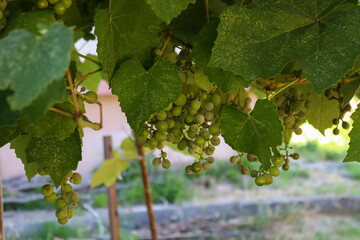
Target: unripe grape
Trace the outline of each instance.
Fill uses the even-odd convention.
[[[84,98],[86,102],[91,103],[97,102],[98,98],[98,96],[95,92],[91,91],[89,91],[83,95],[86,97]]]
[[[200,125],[204,123],[205,122],[205,118],[204,115],[203,115],[199,113],[197,115],[196,113],[195,120],[197,123],[198,124]]]
[[[69,178],[73,175],[73,171],[70,171],[65,177],[65,178]]]
[[[148,140],[149,148],[151,149],[155,149],[158,144],[158,140],[154,138],[150,138],[152,139]]]
[[[62,225],[65,225],[68,221],[68,217],[66,217],[62,219],[58,219],[58,223]]]
[[[175,136],[173,141],[172,142],[172,143],[177,144],[181,141],[181,138],[179,136]]]
[[[350,124],[348,122],[344,121],[342,123],[342,128],[345,129],[349,129],[350,128]]]
[[[284,163],[284,161],[282,157],[273,157],[271,160],[274,166],[277,167],[282,167]]]
[[[201,106],[201,104],[199,100],[195,99],[196,100],[191,101],[190,106],[191,109],[195,110],[199,110]]]
[[[211,102],[216,106],[220,105],[221,103],[221,99],[220,95],[216,94],[211,97]]]
[[[62,219],[66,217],[67,215],[67,211],[65,207],[61,208],[56,210],[56,216],[58,219]]]
[[[293,99],[298,99],[300,94],[300,91],[296,88],[291,88],[290,87],[289,92]]]
[[[220,138],[215,136],[213,137],[212,137],[210,141],[212,145],[217,146],[220,144]]]
[[[69,8],[72,4],[72,0],[59,0],[67,7],[65,8]]]
[[[194,116],[189,114],[188,113],[185,117],[185,122],[188,123],[192,123],[194,120]]]
[[[251,177],[256,178],[258,175],[258,171],[254,170],[252,170],[250,174]]]
[[[44,197],[44,201],[47,203],[53,203],[58,199],[57,196],[55,192],[53,192],[53,193],[49,195]]]
[[[188,109],[188,114],[192,115],[196,115],[198,112],[199,111],[191,108]]]
[[[205,104],[205,110],[208,111],[212,111],[214,108],[214,104],[211,102],[209,102]]]
[[[273,176],[275,177],[279,176],[280,172],[280,171],[277,167],[273,166],[269,169],[269,173]]]
[[[282,117],[281,118],[285,117],[285,111],[281,109],[280,109],[276,111],[278,112],[276,113],[280,116],[278,117]]]
[[[137,136],[137,141],[145,146],[145,144],[144,144],[147,140],[147,138],[142,136]]]
[[[302,133],[302,129],[300,128],[296,129],[294,131],[296,135],[301,135]]]
[[[165,170],[166,169],[170,168],[171,164],[171,163],[168,159],[164,159],[162,162],[162,166]]]
[[[189,130],[192,132],[197,132],[198,130],[198,125],[196,124],[192,124],[191,126],[190,124]]]
[[[298,160],[300,158],[300,154],[298,153],[294,153],[290,155],[294,160]]]
[[[269,185],[273,182],[273,178],[272,175],[268,174],[263,175],[265,176],[265,185]]]
[[[175,121],[172,119],[167,119],[166,122],[169,129],[176,127],[175,126]]]
[[[182,112],[182,107],[176,106],[172,108],[171,112],[173,116],[180,116]]]
[[[41,189],[41,193],[45,196],[48,196],[52,194],[54,190],[54,187],[52,185],[48,184],[44,185],[43,185]]]
[[[64,188],[65,193],[69,193],[73,192],[73,188],[70,184],[66,184],[65,183]]]
[[[249,172],[249,168],[245,166],[241,166],[240,171],[242,175],[247,175]]]
[[[234,98],[235,97],[233,93],[229,93],[227,96],[227,101],[229,102],[233,100]]]
[[[187,146],[187,142],[183,139],[177,144],[177,148],[182,151],[183,150],[185,150]]]
[[[332,88],[328,88],[330,89],[326,89],[324,93],[324,95],[328,98],[332,98],[334,96],[334,92],[333,92]]]
[[[152,165],[155,167],[159,167],[161,164],[161,158],[154,158],[152,162]]]
[[[55,4],[59,2],[59,0],[49,0],[47,1],[51,4]]]
[[[249,105],[252,101],[253,100],[249,97],[246,97],[244,103],[245,105]]]
[[[207,156],[206,161],[211,164],[214,162],[214,158],[212,157],[208,157]]]
[[[285,124],[287,124],[291,122],[291,116],[287,116],[283,118],[284,125]]]
[[[195,173],[200,173],[202,168],[202,166],[200,162],[196,162],[192,164],[192,171]]]
[[[187,133],[188,137],[192,139],[198,136],[198,134],[199,133],[195,132],[188,131]]]
[[[157,116],[156,114],[156,117],[157,119],[161,121],[165,120],[167,117],[167,115],[165,111],[160,112]]]
[[[79,200],[79,196],[78,193],[74,192],[73,192],[71,193],[70,193],[68,198],[70,202],[77,202]]]
[[[301,111],[300,112],[296,114],[296,116],[297,118],[304,119],[306,115],[305,112]]]
[[[48,1],[46,0],[39,0],[37,3],[38,7],[41,9],[47,8],[48,6]],[[1,16],[0,18],[1,20]]]
[[[182,106],[186,104],[187,98],[182,92],[176,101],[175,104],[178,106]]]
[[[255,179],[255,183],[257,186],[261,186],[265,185],[266,181],[265,176],[261,175],[262,176],[257,176]]]
[[[211,112],[205,112],[205,119],[208,121],[212,121],[214,118],[214,114]]]
[[[248,161],[253,162],[254,162],[258,159],[256,155],[254,154],[247,154],[247,157]]]
[[[195,139],[195,144],[199,146],[203,146],[204,145],[206,141],[203,137],[200,136]]]
[[[203,128],[200,132],[200,136],[206,139],[208,139],[210,136],[210,132],[205,128]]]
[[[340,131],[338,128],[334,128],[336,129],[333,129],[333,134],[335,135],[339,135]]]
[[[205,172],[206,171],[210,170],[211,166],[211,164],[207,162],[202,164],[202,168]]]
[[[158,131],[162,131],[163,132],[167,130],[168,129],[168,125],[166,121],[160,121],[155,124],[155,125]]]
[[[176,138],[176,136],[180,136],[181,134],[181,130],[180,130],[176,128],[175,128],[171,130],[171,132]]]
[[[288,163],[285,163],[282,167],[283,170],[285,171],[289,170],[289,166],[290,167]]]
[[[236,164],[238,161],[238,156],[233,156],[230,158],[230,162],[233,164]]]
[[[298,101],[296,103],[295,101],[292,105],[292,109],[293,113],[299,113],[302,107],[302,103]]]
[[[220,134],[220,129],[218,125],[214,124],[213,124],[209,126],[209,131],[211,134],[211,135],[215,136],[219,136]]]
[[[334,125],[338,125],[339,123],[339,119],[338,118],[334,118],[332,121],[332,122]]]
[[[66,11],[66,6],[61,2],[59,2],[55,4],[54,9],[55,13],[58,15],[63,15]]]
[[[78,173],[73,173],[72,177],[70,178],[70,182],[74,184],[80,184],[82,180],[82,176]]]
[[[188,147],[188,153],[194,155],[192,154],[196,154],[196,150],[198,149],[194,148]]]
[[[213,150],[208,147],[206,147],[204,151],[206,155],[212,155],[214,152],[214,150]]]
[[[55,208],[58,209],[66,206],[67,205],[66,202],[63,198],[60,198],[56,200],[55,203]]]
[[[67,215],[68,219],[71,219],[73,216],[73,211],[69,208],[67,211]]]
[[[175,136],[171,133],[167,135],[166,141],[169,142],[174,142],[175,137],[173,137]]]
[[[274,102],[277,107],[280,107],[285,100],[285,97],[283,96],[276,96]]]
[[[186,173],[188,174],[192,174],[193,173],[192,168],[192,166],[191,165],[187,165],[185,168]]]
[[[166,158],[167,157],[167,153],[165,152],[161,152],[161,156],[162,158]]]
[[[165,146],[164,142],[159,142],[157,146],[156,147],[157,149],[162,150]]]
[[[159,131],[155,133],[155,137],[158,142],[162,142],[166,140],[167,136],[164,132],[159,132]],[[157,147],[157,144],[156,145]]]

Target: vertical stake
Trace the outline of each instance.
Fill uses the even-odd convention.
[[[107,188],[107,192],[108,206],[109,214],[110,226],[111,240],[120,240],[120,224],[118,211],[117,206],[117,198],[116,181],[114,184]],[[105,159],[110,159],[113,157],[112,154],[112,141],[111,136],[105,136],[103,137],[104,143],[104,153]]]
[[[0,240],[5,240],[4,222],[4,214],[3,201],[2,184],[1,167],[0,169]]]

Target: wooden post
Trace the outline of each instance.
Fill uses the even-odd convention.
[[[4,215],[3,200],[2,185],[1,168],[0,169],[0,240],[5,240],[4,222]]]
[[[144,151],[143,145],[137,142],[136,143],[138,153],[141,158],[140,163],[142,173],[142,177],[144,189],[144,191],[146,203],[148,215],[151,234],[152,240],[157,240],[157,236],[156,223],[154,215],[153,208],[150,185],[148,178],[148,173],[146,161]]]
[[[120,240],[120,224],[118,211],[117,206],[117,200],[116,181],[114,184],[107,188],[108,209],[109,211],[110,228],[111,238],[113,240]],[[110,159],[113,157],[112,154],[112,141],[111,136],[104,136],[103,141],[104,139],[104,153],[105,159]]]

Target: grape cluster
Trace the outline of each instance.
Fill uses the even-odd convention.
[[[325,90],[324,95],[330,100],[334,100],[338,101],[339,105],[339,111],[340,109],[339,115],[338,117],[333,119],[332,122],[335,127],[333,130],[333,134],[335,135],[339,135],[340,133],[338,126],[341,120],[341,126],[343,129],[347,129],[351,128],[349,122],[343,120],[344,116],[346,112],[351,111],[351,107],[349,103],[344,103],[344,98],[342,93],[341,92],[341,86],[343,86],[339,83],[336,87],[331,87]]]
[[[44,201],[48,203],[54,203],[56,210],[55,214],[58,220],[58,223],[62,225],[66,224],[73,216],[73,212],[72,207],[77,207],[78,205],[77,203],[79,199],[78,193],[74,192],[73,188],[68,182],[75,184],[80,184],[82,180],[81,174],[77,173],[73,173],[71,170],[63,180],[61,184],[60,193],[58,194],[54,192],[54,185],[48,184],[42,185],[41,192],[44,196]],[[39,169],[39,175],[46,175],[46,171],[42,169]]]
[[[40,9],[45,9],[49,7],[50,6],[52,7],[56,15],[61,15],[65,14],[67,8],[71,7],[72,3],[72,0],[38,0],[37,5]]]

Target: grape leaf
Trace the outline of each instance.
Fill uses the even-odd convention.
[[[81,159],[81,140],[79,136],[79,133],[76,129],[67,139],[61,140],[55,137],[43,138],[38,138],[36,137],[32,138],[29,144],[26,149],[27,161],[28,163],[37,162],[39,167],[45,169],[48,173],[51,178],[54,182],[55,186],[58,187],[65,176],[72,170],[76,170],[78,163]]]
[[[350,162],[355,161],[360,162],[360,110],[358,107],[357,110],[352,114],[351,118],[352,118],[354,122],[353,121],[352,129],[349,134],[350,139],[349,146],[346,157],[345,156],[344,162]]]
[[[20,114],[20,112],[18,111],[12,111],[6,100],[6,98],[12,94],[12,91],[8,90],[3,90],[5,91],[0,91],[0,126],[9,126],[14,125],[16,121]]]
[[[190,3],[187,9],[185,10],[178,16],[172,20],[169,26],[169,29],[173,35],[182,40],[183,42],[192,44],[196,36],[204,26],[207,22],[205,6],[205,1],[199,0],[194,4]]]
[[[94,188],[104,183],[106,187],[112,186],[111,185],[116,182],[116,179],[120,178],[121,180],[121,173],[127,169],[128,169],[130,165],[129,161],[127,161],[121,160],[120,156],[112,159],[108,159],[104,161],[100,168],[95,172],[93,173],[91,181],[91,188]]]
[[[209,61],[211,56],[211,50],[214,46],[214,42],[217,36],[217,32],[216,29],[219,23],[219,18],[214,18],[202,29],[195,39],[194,44],[194,49],[193,53],[196,66],[197,70],[202,70],[205,75],[208,76],[209,80],[214,83],[219,87],[225,92],[235,90],[241,87],[247,87],[252,82],[249,80],[245,80],[242,76],[236,75],[229,71],[225,71],[219,68],[207,67]]]
[[[260,2],[261,6],[251,10],[236,7],[225,10],[221,16],[221,21],[217,29],[218,34],[209,64],[209,66],[222,68],[251,79],[262,77],[268,79],[279,73],[284,65],[291,60],[296,60],[300,62],[307,77],[314,86],[315,91],[319,94],[325,89],[338,81],[353,65],[360,52],[354,50],[360,48],[360,22],[356,20],[360,18],[360,8],[355,4],[345,3],[341,0],[317,1],[307,0],[294,2],[289,0],[278,1],[274,0]]]
[[[77,125],[76,124],[75,120],[68,117],[64,116],[59,113],[49,110],[45,115],[41,117],[34,121],[33,122],[31,118],[27,113],[22,114],[19,120],[19,124],[22,128],[24,130],[33,136],[45,138],[48,137],[55,137],[61,140],[66,138],[73,133]],[[71,114],[75,112],[74,108],[69,102],[65,102],[60,104],[56,104],[54,107],[61,110],[65,111]]]
[[[153,10],[157,16],[168,24],[170,23],[172,19],[180,14],[182,10],[186,9],[189,3],[193,3],[193,4],[197,1],[195,0],[174,0],[170,1],[166,0],[146,0],[150,3]]]
[[[0,129],[0,147],[4,146],[6,144],[18,136],[20,132],[20,128],[16,125],[12,126],[1,126]]]
[[[123,63],[114,75],[110,83],[113,94],[117,95],[122,109],[127,116],[127,120],[132,129],[137,133],[139,133],[144,123],[152,113],[159,112],[166,108],[171,103],[176,101],[181,91],[181,80],[176,65],[167,60],[159,58],[155,63],[151,69],[147,72],[142,66],[140,62],[136,60],[129,60]]]
[[[100,82],[102,78],[101,72],[96,72],[98,73],[93,74],[86,78],[86,80],[81,83],[81,87],[82,86],[91,91],[97,92],[98,87]],[[99,66],[96,64],[86,59],[85,60],[83,63],[79,62],[78,61],[77,67],[78,71],[82,73],[82,75],[86,75],[87,74],[95,71],[99,69]],[[89,54],[90,55],[86,55],[92,59],[97,60],[98,60],[97,56]]]
[[[231,106],[225,106],[222,111],[221,116],[221,133],[224,138],[225,142],[235,150],[241,152],[256,154],[266,170],[271,166],[270,160],[271,156],[271,152],[270,147],[275,147],[282,144],[282,134],[283,128],[276,112],[276,108],[274,104],[267,100],[258,100],[256,103],[254,108],[250,115],[244,113],[240,110]]]
[[[5,89],[10,87],[15,93],[7,99],[12,110],[19,110],[28,105],[40,95],[49,84],[63,76],[70,60],[70,52],[72,48],[72,30],[58,23],[54,23],[48,28],[44,34],[40,36],[23,30],[16,30],[11,32],[7,37],[0,40],[0,89]]]
[[[97,52],[100,59],[103,65],[103,68],[110,80],[116,67],[124,61],[135,57],[146,67],[150,67],[152,63],[152,52],[154,48],[159,48],[161,45],[156,35],[150,31],[150,27],[160,24],[161,22],[154,13],[149,5],[143,0],[124,0],[120,1],[112,1],[108,10],[102,10],[95,16],[95,33],[98,39]]]
[[[11,146],[10,144],[11,149],[14,149],[17,157],[21,160],[24,166],[25,173],[29,181],[38,173],[38,169],[39,167],[37,162],[30,162],[32,163],[27,162],[26,153],[26,149],[32,138],[32,136],[28,135],[21,135],[12,140],[11,142]]]
[[[15,29],[23,29],[29,31],[29,32],[38,33],[37,23],[38,24],[40,23],[48,25],[49,25],[57,20],[54,17],[54,15],[51,10],[47,11],[42,10],[40,11],[34,11],[19,13],[13,16],[9,21],[7,26],[4,31],[3,36],[7,36],[9,33]]]

